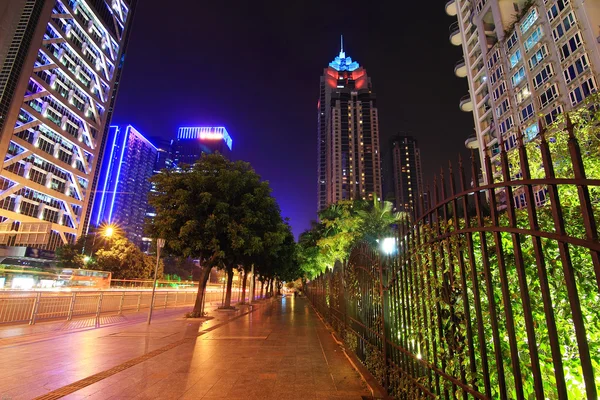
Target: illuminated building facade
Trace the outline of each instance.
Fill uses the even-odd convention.
[[[457,18],[450,28],[450,42],[463,48],[464,58],[455,65],[456,76],[468,78],[469,94],[460,99],[460,107],[463,111],[473,113],[476,134],[465,141],[467,148],[478,149],[482,160],[487,153],[492,159],[493,174],[499,174],[500,137],[507,152],[516,147],[519,129],[526,141],[534,139],[539,134],[538,117],[545,124],[551,124],[559,114],[581,104],[586,97],[597,91],[600,74],[600,2],[581,0],[451,0],[446,3],[446,13]],[[537,203],[545,202],[545,188],[535,194]],[[517,206],[523,205],[525,195],[517,194]],[[486,175],[484,170],[483,177],[484,183]]]
[[[202,153],[212,154],[218,152],[228,158],[232,150],[232,139],[225,127],[183,127],[178,129],[177,137],[171,142],[170,153],[170,159],[174,167],[184,164],[192,165],[200,158]]]
[[[411,213],[412,214],[416,211],[416,215],[421,215],[422,211],[421,209],[420,198],[423,192],[423,182],[420,152],[417,141],[411,136],[404,136],[398,135],[392,139],[392,153],[395,205],[397,210]]]
[[[145,220],[148,207],[148,194],[151,190],[152,186],[149,180],[154,173],[159,150],[132,126],[128,125],[124,128],[112,125],[109,130],[108,143],[106,154],[102,163],[101,176],[94,202],[94,208],[91,224],[97,227],[104,224],[115,224],[121,232],[136,245],[141,246],[143,237]]]
[[[0,32],[10,34],[0,39],[0,152],[2,159],[2,170],[0,176],[0,245],[33,247],[52,250],[61,245],[74,242],[78,236],[87,231],[92,205],[91,195],[95,190],[98,179],[99,161],[102,157],[123,63],[123,59],[136,0],[5,0],[2,5],[8,13],[0,17]]]
[[[340,200],[357,199],[372,199],[373,195],[381,199],[382,194],[378,115],[375,95],[372,91],[371,81],[366,72],[357,62],[346,56],[342,46],[340,53],[325,70],[320,80],[320,95],[318,106],[318,207],[319,211]]]

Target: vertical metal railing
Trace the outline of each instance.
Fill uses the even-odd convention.
[[[541,125],[538,137],[529,141],[519,133],[516,148],[508,153],[500,137],[498,155],[484,157],[485,184],[479,182],[478,155],[474,154],[468,167],[459,160],[458,168],[440,174],[421,199],[422,213],[412,221],[399,223],[397,232],[398,254],[393,257],[384,256],[370,243],[359,243],[354,247],[347,262],[341,263],[307,284],[307,295],[317,310],[393,397],[397,398],[486,399],[596,399],[600,390],[600,329],[598,309],[600,298],[600,245],[597,228],[600,215],[600,127],[589,123],[597,108],[591,107],[578,113],[572,120],[567,116],[546,130]]]

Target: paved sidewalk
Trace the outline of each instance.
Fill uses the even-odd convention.
[[[245,306],[235,312],[213,312],[214,319],[204,322],[186,319],[174,310],[154,318],[150,328],[143,322],[116,325],[55,336],[49,332],[47,340],[0,344],[0,399],[31,399],[37,397],[75,399],[217,399],[358,399],[369,395],[369,391],[305,299],[287,298],[263,302],[252,308]]]

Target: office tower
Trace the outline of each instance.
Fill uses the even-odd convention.
[[[140,247],[142,243],[146,215],[148,208],[148,194],[151,190],[152,186],[149,180],[154,173],[156,163],[158,155],[158,149],[133,127],[129,125],[125,127],[111,126],[109,132],[109,139],[107,151],[102,163],[100,184],[95,198],[91,224],[97,227],[104,224],[114,224],[129,239]]]
[[[412,216],[416,210],[416,215],[421,215],[422,211],[420,203],[420,198],[423,193],[423,182],[420,153],[417,141],[411,136],[406,136],[398,135],[392,139],[392,160],[394,185],[395,205],[397,210],[410,213]]]
[[[170,146],[170,141],[159,138],[153,138],[152,142],[157,144],[157,152],[152,175],[160,174],[163,169],[169,169],[174,167],[171,159],[169,150]],[[143,252],[149,253],[151,246],[152,238],[143,235],[141,245],[140,247]],[[145,221],[148,222],[153,220],[156,215],[155,210],[149,203],[146,209],[146,216]],[[151,193],[156,191],[155,184],[152,182],[150,191]]]
[[[0,38],[0,152],[3,162],[0,178],[0,245],[36,247],[51,250],[61,245],[74,242],[76,237],[86,232],[92,206],[91,195],[95,190],[98,178],[99,162],[103,155],[108,127],[114,104],[136,0],[114,0],[106,2],[99,0],[6,0],[0,8],[7,6],[8,13],[0,18],[0,32],[10,32],[9,37]]]
[[[209,154],[218,152],[228,158],[232,150],[232,140],[225,127],[183,127],[178,129],[177,137],[171,142],[170,151],[170,158],[174,166],[179,166],[183,164],[193,165],[201,156],[202,152]]]
[[[320,97],[318,103],[318,207],[319,211],[340,200],[355,199],[372,199],[373,195],[381,199],[382,194],[381,177],[381,165],[379,149],[379,127],[375,95],[372,91],[371,80],[364,69],[344,53],[343,44],[338,56],[325,69],[320,81]]]
[[[597,91],[597,80],[600,70],[600,53],[598,44],[600,20],[600,2],[579,0],[538,0],[532,1],[518,0],[451,0],[446,3],[446,13],[459,19],[450,27],[450,43],[463,47],[464,59],[457,63],[455,70],[456,76],[468,78],[469,94],[461,99],[460,108],[464,111],[473,113],[476,135],[467,139],[466,143],[467,148],[479,149],[481,160],[486,152],[494,159],[500,153],[499,140],[501,134],[506,151],[516,147],[518,128],[527,140],[531,140],[539,133],[538,122],[539,114],[544,125],[552,123],[558,114],[577,106],[590,94]]]

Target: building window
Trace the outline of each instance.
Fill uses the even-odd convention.
[[[546,45],[543,45],[540,49],[535,52],[528,62],[530,70],[533,70],[542,60],[546,58],[548,54],[548,50]]]
[[[508,151],[516,147],[517,143],[516,136],[517,135],[513,133],[507,137],[503,144],[504,144],[505,151]]]
[[[563,107],[559,105],[544,116],[544,119],[547,125],[551,124],[556,120],[557,116],[563,112]]]
[[[515,87],[522,81],[525,76],[525,68],[523,67],[521,67],[512,77],[511,79],[513,87]]]
[[[521,52],[520,49],[517,49],[514,53],[510,55],[509,59],[511,68],[513,68],[522,58]]]
[[[499,65],[497,69],[491,73],[490,80],[490,81],[492,85],[496,83],[500,78],[503,74],[503,69],[502,65]]]
[[[567,33],[575,24],[575,18],[572,12],[569,12],[566,16],[556,27],[552,32],[553,37],[556,42]]]
[[[488,69],[492,69],[493,66],[497,63],[500,58],[500,51],[498,48],[489,58],[487,64]]]
[[[510,105],[508,99],[505,99],[496,109],[496,116],[499,117],[503,115],[504,113],[510,109]]]
[[[547,189],[545,188],[541,190],[534,193],[536,194],[534,194],[536,206],[542,206],[546,203],[547,197]]]
[[[543,33],[542,28],[538,26],[529,37],[525,40],[524,45],[526,52],[527,52],[533,48],[539,41],[543,35]]]
[[[569,0],[557,0],[553,5],[548,8],[548,12],[547,12],[549,20],[552,21],[565,9],[568,4],[569,6]]]
[[[509,38],[507,41],[507,49],[510,50],[516,44],[518,39],[517,36],[517,32],[515,31]]]
[[[578,32],[569,39],[567,43],[560,47],[560,51],[561,61],[563,61],[567,58],[583,44],[580,32]]]
[[[517,104],[520,104],[525,100],[531,95],[531,92],[527,83],[524,87],[519,90],[516,94],[516,100]]]
[[[534,114],[534,109],[533,104],[530,104],[520,110],[520,118],[522,124],[524,122],[531,118]]]
[[[525,128],[524,133],[528,141],[533,140],[539,133],[539,127],[536,121],[534,123]]]
[[[505,120],[500,123],[499,128],[499,129],[502,134],[505,133],[514,126],[514,121],[512,116],[508,116]]]
[[[567,84],[574,80],[578,76],[582,73],[589,68],[589,61],[587,56],[585,53],[565,69],[563,73],[564,73],[565,80]]]
[[[546,107],[548,105],[557,98],[559,93],[558,94],[557,84],[553,85],[543,93],[539,96],[540,103],[542,108]]]
[[[527,203],[526,205],[525,195],[526,194],[522,193],[521,194],[514,196],[514,204],[517,209],[523,208],[526,207]]]
[[[537,8],[533,8],[529,13],[524,19],[523,23],[520,25],[521,33],[523,34],[527,32],[532,26],[536,21],[538,18]]]
[[[503,82],[492,92],[492,94],[494,101],[497,101],[506,91],[506,84],[507,83]]]
[[[569,97],[570,95],[571,104],[574,106],[582,101],[591,94],[597,92],[597,86],[594,77],[591,77],[583,82],[580,86],[576,87],[573,91],[570,92]]]
[[[538,89],[541,85],[547,81],[552,77],[554,72],[551,64],[547,64],[534,78],[534,89]]]

